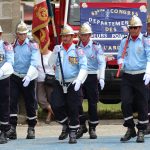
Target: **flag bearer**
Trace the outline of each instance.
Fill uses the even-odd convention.
[[[55,62],[57,83],[52,94],[52,108],[54,112],[56,119],[63,127],[61,135],[59,136],[59,140],[62,140],[68,137],[68,132],[69,134],[69,143],[72,144],[77,142],[76,139],[76,132],[79,127],[79,106],[81,106],[81,99],[80,101],[81,90],[80,86],[84,81],[87,75],[87,60],[82,49],[81,48],[77,48],[75,44],[73,44],[73,39],[74,33],[73,29],[70,26],[66,25],[62,28],[61,34],[62,44],[60,45],[56,45],[54,49],[52,57],[54,62]],[[58,52],[61,52],[60,53],[62,68],[61,68],[59,59],[58,58]],[[63,70],[61,73],[61,69]],[[63,75],[62,77],[62,73],[63,71]],[[63,84],[63,80],[64,78],[64,82]]]

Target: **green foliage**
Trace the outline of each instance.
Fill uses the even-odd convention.
[[[121,104],[120,103],[118,104],[104,104],[99,102],[98,105],[98,114],[100,119],[120,119],[124,118],[122,116],[121,108]],[[39,106],[38,111],[38,116],[39,120],[45,120],[47,113],[46,111],[43,111]],[[84,100],[83,103],[83,108],[85,113],[87,113],[88,109],[88,104],[87,100]]]
[[[121,105],[120,103],[118,104],[104,104],[100,102],[98,104],[98,114],[100,119],[119,119],[123,118],[122,115],[121,109]],[[83,108],[85,113],[87,112],[88,108],[88,104],[87,100],[84,100],[83,103]]]

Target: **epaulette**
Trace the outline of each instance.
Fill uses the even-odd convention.
[[[142,35],[145,37],[148,37],[148,34],[146,33]]]
[[[29,46],[30,46],[36,49],[39,49],[39,47],[38,43],[34,40],[29,40]]]
[[[75,46],[76,49],[81,49],[81,45],[80,47],[77,43]]]
[[[123,39],[127,38],[128,36],[129,35],[124,35]]]
[[[10,44],[13,46],[14,49],[16,46],[17,40],[15,40],[15,41]]]
[[[3,45],[7,45],[6,46],[10,44],[6,41],[2,42],[5,44]]]
[[[98,43],[94,41],[93,42],[94,45],[98,45]]]
[[[75,47],[76,48],[80,47],[76,44]]]
[[[37,41],[36,40],[30,39],[29,42],[32,43],[37,43]]]
[[[5,51],[6,50],[10,51],[13,50],[13,48],[11,44],[10,44],[6,41],[3,42],[4,44]]]

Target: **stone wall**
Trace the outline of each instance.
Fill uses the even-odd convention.
[[[20,0],[0,0],[0,25],[2,26],[3,32],[3,39],[10,42],[13,42],[14,38],[14,36],[13,36],[15,32],[16,26],[20,20],[21,16],[20,5]]]
[[[14,42],[15,38],[15,33],[17,24],[20,22],[22,14],[21,16],[21,9],[20,0],[0,0],[0,24],[3,30],[3,40],[5,40],[9,42]],[[25,115],[24,117],[25,111],[24,104],[22,98],[20,98],[19,109],[19,114],[23,114],[24,115],[19,115],[19,118],[18,123],[22,123],[25,122]]]

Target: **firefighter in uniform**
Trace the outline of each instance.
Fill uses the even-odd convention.
[[[11,76],[10,81],[11,86],[10,87],[10,123],[11,127],[9,131],[7,133],[7,137],[11,139],[16,139],[17,137],[16,129],[17,123],[18,103],[20,95],[22,92],[25,103],[25,107],[27,115],[28,130],[27,133],[27,139],[34,139],[35,137],[35,132],[34,128],[37,122],[37,118],[36,114],[35,105],[36,101],[35,96],[35,81],[34,79],[38,77],[38,72],[36,68],[38,66],[39,52],[38,45],[34,41],[30,41],[27,37],[27,35],[28,29],[26,24],[22,21],[21,22],[17,27],[16,34],[17,38],[15,43],[14,44],[14,61],[15,59],[14,66],[14,74]]]
[[[122,64],[124,72],[122,77],[121,90],[121,96],[122,106],[121,106],[124,118],[124,126],[127,127],[127,131],[125,135],[120,139],[121,142],[125,142],[129,140],[137,135],[137,137],[136,142],[140,143],[144,142],[144,130],[146,129],[148,121],[148,89],[147,85],[149,84],[150,78],[150,47],[148,43],[147,42],[147,38],[143,36],[141,32],[142,24],[142,23],[139,17],[135,16],[133,16],[129,21],[128,27],[129,31],[129,34],[128,38],[124,38],[121,42],[120,47],[117,58],[118,58],[118,64]],[[136,126],[138,130],[137,134],[136,135],[135,124],[133,118],[133,98],[136,94],[136,98],[138,117],[138,122]],[[126,53],[124,59],[122,57],[123,50],[126,42],[127,39],[128,41],[128,45],[126,51]]]
[[[149,122],[147,126],[147,129],[145,130],[145,134],[150,134],[150,96],[149,94],[148,107],[148,116]],[[147,20],[147,33],[146,34],[149,45],[150,43],[150,15],[148,15]],[[150,94],[150,90],[149,88],[149,92]]]
[[[105,81],[104,83],[105,75],[105,69],[106,65],[105,58],[101,45],[98,44],[94,42],[90,39],[92,32],[91,26],[87,23],[85,23],[80,27],[79,34],[80,39],[79,42],[79,46],[83,49],[85,54],[87,58],[88,64],[87,62],[88,70],[88,76],[82,87],[83,91],[83,96],[85,91],[85,93],[88,101],[88,108],[89,122],[88,120],[89,127],[89,131],[90,139],[95,139],[97,138],[96,131],[96,126],[97,126],[99,122],[98,119],[97,108],[97,104],[99,100],[98,84],[98,80],[101,88],[101,91],[104,87]],[[82,114],[83,110],[81,106],[80,111],[80,127],[77,133],[77,138],[80,138],[83,134],[87,132],[87,128],[86,127],[84,114]]]
[[[72,144],[77,143],[76,138],[76,132],[79,127],[79,106],[81,106],[81,99],[80,101],[81,90],[80,85],[85,81],[87,74],[87,60],[82,49],[76,47],[76,45],[72,43],[74,34],[73,30],[70,26],[66,25],[62,28],[61,33],[62,45],[57,45],[54,47],[53,54],[51,55],[53,59],[48,59],[52,62],[50,63],[55,62],[56,70],[56,85],[52,94],[51,103],[51,104],[56,120],[63,126],[61,135],[59,136],[59,140],[63,140],[68,137],[68,133],[69,135],[69,143]],[[58,57],[58,51],[60,54],[63,73],[63,77],[62,76],[60,63]],[[63,85],[63,80],[64,78],[64,83]]]
[[[10,100],[9,102],[10,90],[10,81],[9,77],[13,72],[13,66],[12,66],[14,62],[14,54],[12,46],[6,42],[5,42],[1,39],[2,33],[3,32],[1,26],[0,27],[0,144],[7,143],[7,138],[6,133],[8,129],[9,131],[9,124],[8,126],[9,118],[9,108]]]

